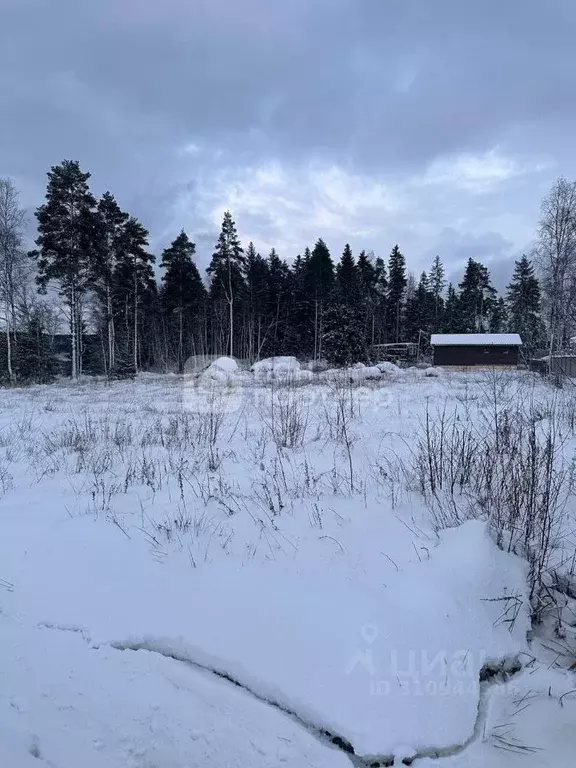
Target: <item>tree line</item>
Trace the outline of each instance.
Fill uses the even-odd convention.
[[[96,199],[89,187],[90,175],[75,161],[65,161],[49,170],[45,201],[36,211],[37,235],[33,252],[24,249],[25,217],[12,181],[0,178],[0,303],[4,311],[4,377],[10,380],[49,380],[55,371],[54,349],[59,307],[64,308],[69,329],[70,371],[73,378],[86,371],[116,377],[132,376],[137,370],[183,371],[190,356],[227,354],[251,360],[283,354],[345,364],[369,358],[374,345],[416,341],[426,348],[431,332],[520,332],[528,352],[546,344],[551,327],[557,339],[565,339],[571,325],[562,307],[576,283],[568,263],[561,274],[553,259],[553,234],[541,222],[539,263],[542,267],[544,298],[534,263],[525,255],[516,262],[513,276],[504,296],[498,296],[487,267],[470,257],[460,284],[448,283],[440,256],[417,279],[408,272],[405,258],[397,244],[386,261],[364,250],[355,256],[347,244],[336,262],[322,238],[288,264],[274,249],[262,256],[251,242],[243,248],[231,213],[226,211],[209,266],[203,278],[195,262],[195,244],[183,229],[160,255],[160,280],[156,275],[147,229],[137,218],[122,210],[111,191]],[[576,187],[560,180],[550,196],[570,188],[576,213]],[[574,226],[573,255],[576,263],[576,230]],[[57,290],[60,300],[45,298]]]

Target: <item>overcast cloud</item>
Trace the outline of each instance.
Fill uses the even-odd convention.
[[[153,249],[158,250],[184,227],[198,244],[201,265],[206,265],[225,208],[231,208],[244,241],[252,239],[263,252],[274,245],[288,260],[323,236],[337,257],[346,241],[385,257],[397,241],[416,274],[439,252],[454,277],[469,255],[487,262],[499,286],[509,279],[512,258],[531,246],[541,198],[559,174],[576,177],[576,45],[576,4],[571,0],[481,0],[157,0],[0,0],[0,175],[14,176],[30,208],[42,202],[47,168],[65,158],[78,159],[93,175],[93,192],[113,191],[122,206],[142,219],[151,232]]]

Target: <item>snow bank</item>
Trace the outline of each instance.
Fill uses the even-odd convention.
[[[355,367],[348,369],[348,374],[350,381],[355,382],[370,380],[376,380],[381,378],[381,373],[378,367],[374,366],[366,366],[362,364],[356,364],[362,367]]]
[[[202,381],[226,383],[234,381],[237,379],[239,372],[239,367],[237,363],[233,358],[227,357],[221,357],[216,360],[202,373],[200,377]]]
[[[402,374],[403,372],[401,368],[393,363],[388,361],[383,361],[376,364],[376,366],[382,374],[385,374],[389,376],[397,376]]]
[[[265,359],[253,364],[251,370],[255,375],[257,379],[266,379],[289,378],[300,372],[301,368],[300,364],[295,357],[285,356],[279,356]]]

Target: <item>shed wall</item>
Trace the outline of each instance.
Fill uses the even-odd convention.
[[[517,366],[519,358],[519,348],[515,346],[439,346],[434,348],[434,366]]]

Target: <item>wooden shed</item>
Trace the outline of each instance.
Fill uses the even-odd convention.
[[[522,342],[519,334],[508,333],[504,334],[476,333],[470,334],[433,334],[431,338],[435,366],[488,366],[517,367],[519,359],[519,350]]]

